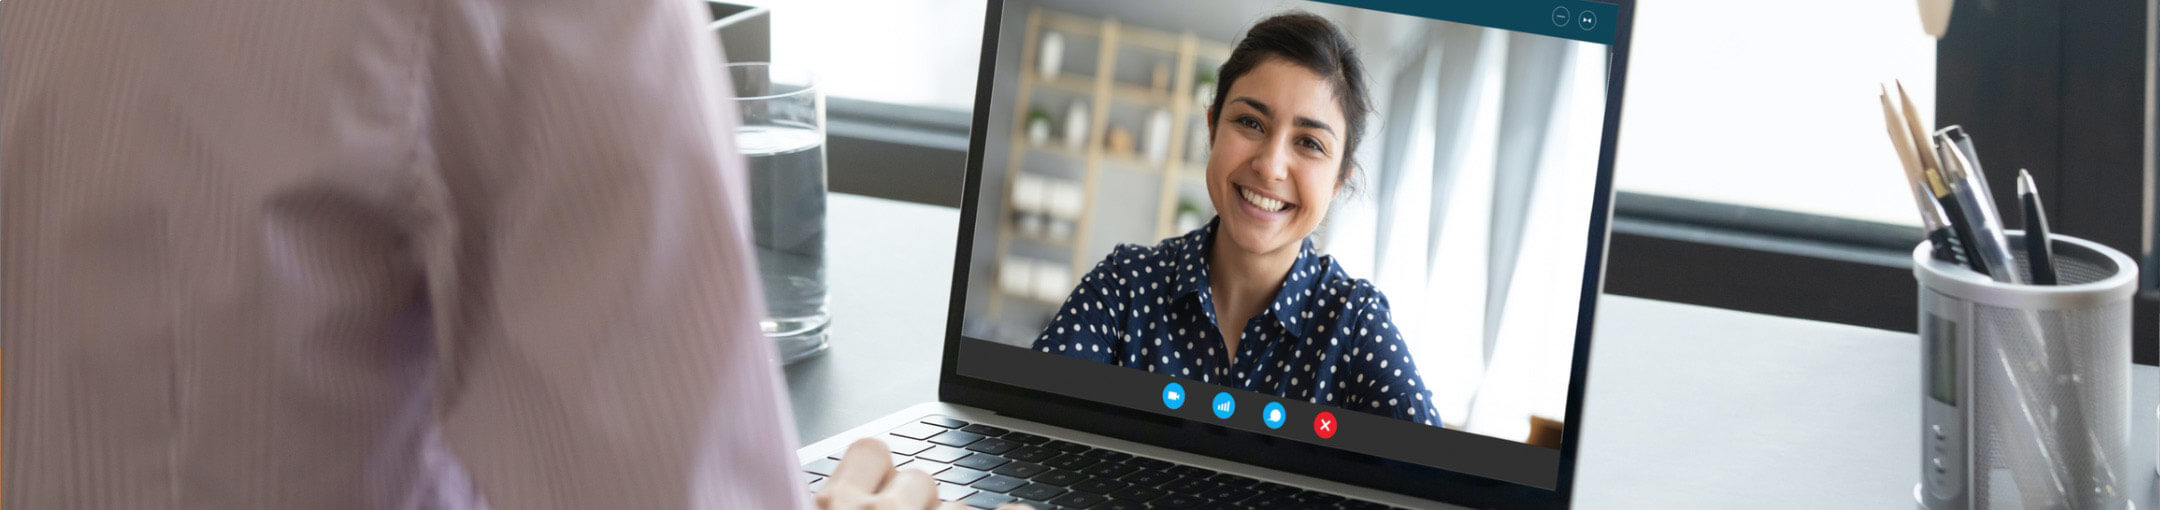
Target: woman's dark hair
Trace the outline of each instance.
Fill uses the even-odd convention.
[[[1347,184],[1350,170],[1355,167],[1354,155],[1363,136],[1367,117],[1371,111],[1363,66],[1350,39],[1327,19],[1305,12],[1293,11],[1276,15],[1260,21],[1250,28],[1218,70],[1218,78],[1208,117],[1210,127],[1218,123],[1221,109],[1232,85],[1236,80],[1269,58],[1280,58],[1308,69],[1319,75],[1330,84],[1347,124],[1338,184]]]

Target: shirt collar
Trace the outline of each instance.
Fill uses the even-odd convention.
[[[1321,277],[1322,267],[1319,256],[1314,252],[1311,239],[1302,239],[1299,256],[1293,263],[1283,284],[1267,306],[1265,313],[1271,316],[1291,334],[1303,337],[1315,319],[1309,314],[1311,300]],[[1219,215],[1201,228],[1185,234],[1169,260],[1175,261],[1183,259],[1189,254],[1192,264],[1172,266],[1172,284],[1169,295],[1174,299],[1183,299],[1190,295],[1200,300],[1205,313],[1213,317],[1212,298],[1200,293],[1211,285],[1207,263],[1207,255],[1220,220]]]

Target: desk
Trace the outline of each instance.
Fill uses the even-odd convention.
[[[1601,303],[1584,408],[1577,505],[1586,508],[1708,508],[1744,504],[1751,508],[1910,508],[1919,465],[1919,350],[1914,335],[1865,328],[1608,295]],[[958,213],[956,209],[837,194],[830,203],[832,349],[786,369],[799,436],[808,442],[935,397],[939,350],[944,333]],[[2130,489],[2140,508],[2153,509],[2160,496],[2154,473],[2155,406],[2160,403],[2160,367],[2134,368]]]

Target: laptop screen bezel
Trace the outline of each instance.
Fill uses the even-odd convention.
[[[1286,441],[1208,423],[1188,420],[960,374],[958,370],[959,346],[963,340],[990,341],[965,336],[962,331],[979,203],[996,60],[1005,1],[987,0],[970,140],[939,385],[939,400],[991,410],[1006,415],[1227,460],[1432,500],[1478,507],[1565,508],[1573,494],[1595,309],[1602,286],[1610,233],[1613,171],[1635,0],[1591,0],[1618,6],[1615,33],[1607,53],[1610,57],[1606,101],[1591,219],[1586,233],[1584,269],[1562,436],[1555,488],[1549,490],[1458,472],[1300,442]]]

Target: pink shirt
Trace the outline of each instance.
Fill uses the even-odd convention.
[[[772,348],[755,328],[762,308],[747,240],[743,166],[732,145],[733,112],[702,3],[690,0],[8,0],[0,14],[0,345],[6,508],[572,508],[583,509],[786,508],[804,504],[791,450],[795,443]]]

